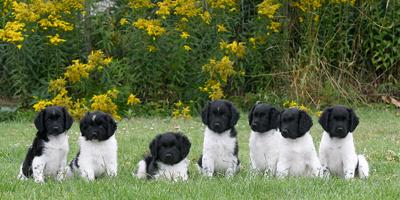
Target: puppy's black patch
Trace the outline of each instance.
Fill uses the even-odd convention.
[[[279,111],[274,107],[270,105],[262,103],[258,103],[260,104],[255,104],[250,111],[248,118],[251,129],[256,132],[263,133],[268,131],[272,129],[277,129],[279,124]]]
[[[217,101],[212,101],[207,103],[203,109],[202,112],[202,120],[204,124],[208,126],[211,130],[217,133],[222,133],[234,127],[238,121],[240,117],[239,113],[232,103],[228,101],[224,100],[215,100]]]
[[[93,140],[104,141],[108,139],[112,136],[113,136],[117,128],[116,122],[114,120],[111,116],[111,115],[105,113],[101,111],[95,111],[93,112],[88,112],[82,119],[80,123],[80,128],[82,136],[87,140]]]
[[[48,136],[51,135],[56,136],[70,129],[73,123],[73,119],[66,109],[66,108],[58,106],[49,106],[39,112],[36,117],[34,121],[35,127],[37,128],[37,132],[32,144],[29,148],[26,156],[24,161],[22,165],[22,170],[23,174],[27,177],[31,177],[33,173],[32,166],[32,162],[34,158],[43,154],[43,150],[45,145],[45,142],[49,142]]]
[[[149,150],[150,148],[151,155],[149,155],[144,158],[146,165],[146,169],[149,179],[156,174],[158,170],[157,162],[161,162],[167,165],[172,165],[176,164],[180,162],[188,156],[190,150],[191,144],[188,138],[184,135],[180,133],[166,132],[155,137],[149,145]]]
[[[285,138],[295,139],[301,137],[307,133],[313,125],[311,117],[304,111],[295,108],[291,108],[289,109],[285,109],[285,110],[281,112],[279,119],[279,128],[282,135]]]
[[[319,122],[322,127],[330,136],[331,137],[343,138],[347,136],[349,132],[353,132],[358,125],[359,124],[359,120],[353,110],[344,106],[338,105],[337,105],[325,109],[319,119]]]

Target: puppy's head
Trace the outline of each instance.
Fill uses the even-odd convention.
[[[249,124],[252,130],[257,132],[262,133],[266,132],[272,129],[277,129],[278,127],[278,122],[279,112],[276,108],[272,106],[267,104],[260,103],[254,105],[251,110],[248,117],[249,120]]]
[[[218,133],[222,133],[225,131],[234,127],[239,119],[240,116],[239,113],[232,103],[228,101],[222,100],[218,100],[214,101],[208,102],[202,111],[202,120],[204,124],[208,126],[211,130]]]
[[[101,111],[95,111],[93,112],[89,112],[84,116],[80,122],[80,130],[83,137],[87,140],[93,140],[104,141],[110,138],[115,132],[117,128],[116,123],[112,117],[108,114],[105,113]]]
[[[311,117],[304,111],[295,108],[291,108],[285,110],[281,112],[279,122],[279,128],[282,135],[285,138],[295,139],[301,137],[306,133],[309,131],[313,124],[312,121]]]
[[[34,123],[38,131],[38,134],[44,138],[47,138],[47,135],[58,135],[70,129],[72,125],[73,121],[73,119],[66,109],[66,108],[58,106],[49,106],[39,112],[37,116],[34,121]]]
[[[150,143],[149,147],[152,156],[155,160],[160,161],[165,164],[172,165],[178,163],[187,157],[190,150],[191,144],[188,138],[184,135],[177,133],[167,132],[159,135]]]
[[[319,122],[322,127],[331,137],[335,137],[342,138],[346,137],[349,132],[353,132],[358,125],[359,124],[359,120],[358,118],[352,109],[339,105],[331,107],[327,108],[326,108],[322,114],[319,119]]]

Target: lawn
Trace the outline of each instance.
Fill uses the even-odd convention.
[[[247,121],[247,114],[243,113],[237,127],[239,138],[239,156],[242,162],[242,171],[233,178],[216,177],[211,179],[202,177],[198,174],[195,164],[202,149],[203,131],[203,126],[198,116],[191,120],[179,120],[167,118],[136,118],[121,121],[118,125],[117,136],[119,147],[118,153],[119,159],[118,174],[117,178],[102,178],[90,183],[84,181],[79,178],[75,178],[61,182],[50,180],[43,184],[36,184],[32,181],[21,182],[16,179],[20,164],[23,159],[36,131],[31,120],[27,122],[6,122],[0,123],[0,132],[1,136],[0,145],[0,199],[114,199],[258,199],[331,199],[335,198],[344,199],[400,199],[400,117],[398,111],[381,107],[377,108],[360,108],[356,111],[360,119],[360,124],[354,133],[357,151],[366,155],[370,163],[371,175],[367,180],[357,180],[347,181],[336,178],[325,180],[320,179],[292,178],[280,180],[266,177],[253,177],[249,175],[249,157],[248,142],[250,130]],[[185,133],[191,139],[192,147],[189,156],[191,161],[189,181],[185,182],[172,183],[164,181],[152,181],[138,180],[132,177],[131,173],[137,163],[148,150],[148,144],[155,135],[167,131],[176,131],[178,130]],[[69,160],[77,153],[78,123],[75,122],[70,132],[70,147]],[[321,136],[322,130],[315,117],[312,133],[317,149]]]

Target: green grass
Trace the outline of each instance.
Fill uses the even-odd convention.
[[[239,155],[243,166],[241,172],[233,178],[216,177],[211,179],[201,177],[196,170],[195,163],[202,149],[203,127],[198,117],[188,121],[165,118],[134,118],[128,121],[123,121],[118,124],[117,138],[119,145],[119,175],[115,178],[103,178],[90,183],[84,181],[79,178],[74,178],[60,183],[50,179],[44,185],[36,184],[31,180],[23,182],[16,180],[20,164],[25,155],[27,148],[30,144],[36,131],[32,122],[8,122],[0,123],[0,132],[1,136],[0,145],[0,199],[98,199],[233,199],[331,199],[335,198],[344,199],[400,199],[400,133],[400,118],[397,111],[374,108],[361,108],[357,111],[361,122],[355,133],[357,152],[367,154],[371,169],[371,176],[366,180],[355,180],[347,181],[336,178],[327,180],[307,178],[292,178],[280,180],[273,178],[249,176],[249,163],[248,148],[249,128],[247,124],[247,115],[243,114],[237,126],[239,137]],[[167,131],[175,131],[179,129],[191,138],[192,146],[189,156],[191,161],[190,172],[191,176],[188,182],[171,183],[164,181],[154,181],[138,180],[130,175],[144,153],[148,151],[148,144],[155,135]],[[78,123],[75,123],[70,133],[70,146],[69,161],[77,151]],[[315,118],[312,133],[317,149],[320,139],[322,130]]]

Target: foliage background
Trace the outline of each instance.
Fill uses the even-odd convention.
[[[110,64],[75,83],[70,81],[64,85],[73,108],[80,99],[86,102],[79,106],[83,111],[93,109],[94,97],[117,89],[119,96],[110,100],[117,105],[116,111],[118,115],[129,116],[139,113],[154,114],[174,112],[176,116],[188,116],[188,112],[197,111],[207,99],[228,98],[234,101],[238,106],[247,110],[254,102],[259,100],[280,105],[289,99],[319,108],[326,105],[340,103],[353,104],[379,101],[381,96],[400,97],[399,67],[400,63],[400,2],[388,0],[370,1],[350,0],[218,0],[214,1],[202,0],[124,0],[108,1],[82,0],[54,1],[30,0],[20,1],[4,0],[0,4],[0,96],[17,99],[19,108],[30,108],[41,99],[52,99],[58,95],[49,91],[50,81],[60,79],[73,65],[73,60],[78,60],[82,63],[90,63],[89,55],[96,50],[101,50],[106,58],[113,58]],[[127,99],[132,93],[140,99],[141,106],[127,105]]]

